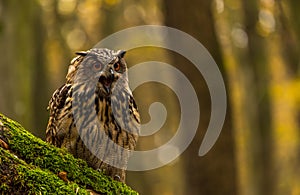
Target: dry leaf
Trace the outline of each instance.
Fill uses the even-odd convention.
[[[67,179],[67,172],[63,171],[62,171],[58,173],[59,179],[60,177],[63,181],[68,182],[70,181]]]
[[[7,143],[1,139],[0,140],[0,146],[5,149],[9,149],[9,147]]]

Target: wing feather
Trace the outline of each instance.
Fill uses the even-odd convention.
[[[50,100],[47,108],[50,112],[49,122],[48,123],[46,131],[46,141],[53,144],[54,145],[60,147],[62,143],[62,137],[57,135],[59,135],[58,129],[60,124],[57,124],[58,118],[62,115],[67,115],[63,112],[69,111],[65,109],[64,110],[65,105],[69,103],[68,102],[67,100],[71,98],[71,84],[65,84],[62,86],[54,92]]]

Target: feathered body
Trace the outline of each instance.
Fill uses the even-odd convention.
[[[65,148],[76,157],[83,159],[92,167],[100,170],[113,178],[125,182],[125,171],[130,153],[135,148],[138,136],[140,119],[136,104],[128,84],[127,67],[124,58],[125,51],[117,51],[101,48],[94,48],[85,52],[77,52],[78,56],[71,61],[66,79],[66,83],[55,91],[49,103],[50,116],[46,132],[46,140],[56,146]]]

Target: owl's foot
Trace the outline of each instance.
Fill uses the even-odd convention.
[[[112,178],[117,181],[121,181],[121,177],[118,175],[116,175]]]

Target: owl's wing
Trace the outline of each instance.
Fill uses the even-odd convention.
[[[58,147],[60,147],[62,143],[62,139],[58,134],[61,129],[59,129],[59,123],[62,122],[58,120],[62,120],[62,115],[65,115],[65,113],[68,109],[66,111],[66,105],[68,104],[67,100],[71,95],[71,84],[65,84],[62,86],[54,92],[50,100],[47,108],[50,112],[50,115],[46,131],[46,141]]]
[[[130,96],[129,101],[129,108],[131,116],[132,117],[133,117],[135,121],[139,124],[140,124],[140,116],[139,114],[137,105],[133,97],[134,96]]]

